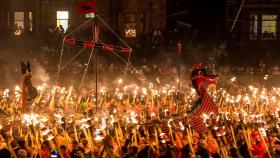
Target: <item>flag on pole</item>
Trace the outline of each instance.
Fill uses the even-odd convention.
[[[79,2],[77,5],[77,10],[80,14],[84,14],[95,13],[96,11],[96,2],[94,1],[90,1],[86,2]]]
[[[206,93],[201,104],[200,108],[194,113],[192,117],[191,116],[190,124],[195,131],[199,133],[200,133],[207,129],[207,127],[206,127],[202,117],[203,114],[207,114],[207,115],[212,112],[215,114],[216,114],[218,113],[218,109],[212,98]]]

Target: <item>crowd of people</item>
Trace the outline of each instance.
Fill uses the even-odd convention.
[[[27,99],[24,111],[22,105],[22,93],[19,87],[15,85],[20,83],[21,77],[19,65],[5,62],[6,58],[18,59],[18,55],[11,55],[7,49],[1,49],[0,64],[0,72],[2,76],[0,88],[16,87],[12,89],[0,89],[0,157],[7,158],[11,157],[28,158],[93,158],[104,157],[112,158],[116,157],[133,158],[178,158],[199,157],[203,158],[216,157],[225,158],[229,157],[238,158],[256,157],[260,158],[271,157],[280,157],[280,139],[279,122],[280,90],[278,86],[280,73],[279,66],[271,65],[265,61],[255,66],[229,65],[227,61],[231,56],[226,51],[226,42],[214,47],[208,48],[197,41],[198,32],[194,31],[190,41],[184,41],[180,36],[179,30],[171,29],[165,32],[158,29],[153,30],[148,37],[144,37],[137,42],[135,52],[146,52],[146,59],[152,56],[150,52],[156,52],[166,45],[176,51],[176,45],[180,42],[190,47],[189,51],[178,58],[178,54],[165,59],[159,58],[161,62],[150,60],[137,60],[137,64],[127,65],[122,63],[108,55],[100,55],[97,68],[86,63],[88,55],[81,56],[80,60],[75,60],[67,64],[63,61],[59,78],[57,78],[57,73],[62,37],[73,29],[65,30],[60,27],[50,27],[45,30],[46,37],[31,51],[26,51],[23,56],[28,59],[34,58],[30,62],[32,66],[32,80],[38,91],[38,96],[34,99]],[[205,61],[211,73],[219,75],[218,86],[209,85],[208,92],[215,103],[220,112],[201,115],[205,128],[202,132],[197,130],[190,122],[193,114],[192,109],[197,101],[198,97],[191,85],[190,77],[192,70],[191,64],[186,64],[180,57],[184,60],[186,56],[190,63],[200,60]],[[23,30],[19,28],[12,33],[14,43],[22,39],[25,43],[31,43]],[[65,45],[63,56],[66,61],[76,55],[77,49]],[[83,38],[90,33],[86,32],[79,32]],[[98,85],[96,90],[95,72],[97,72]],[[85,79],[80,75],[87,71]],[[23,48],[24,44],[18,47]]]
[[[111,78],[111,86],[99,85],[97,96],[95,90],[89,91],[82,90],[71,87],[65,88],[43,84],[37,87],[39,94],[37,98],[29,102],[28,113],[21,113],[21,95],[19,87],[1,92],[1,144],[0,157],[39,157],[43,158],[56,157],[76,158],[91,157],[209,157],[279,157],[279,115],[280,91],[279,87],[267,87],[261,82],[253,82],[249,85],[241,85],[237,82],[240,76],[227,79],[221,74],[220,82],[217,87],[212,85],[208,87],[208,92],[214,100],[219,109],[219,114],[203,115],[204,123],[207,129],[199,133],[189,123],[191,114],[190,110],[197,98],[195,91],[189,86],[185,86],[178,94],[176,80],[165,80],[162,76],[139,84],[132,80]],[[224,80],[228,80],[230,86],[224,87]],[[248,69],[243,73],[248,73],[252,69]],[[273,79],[273,76],[263,76]],[[188,82],[182,81],[182,85]],[[152,71],[145,68],[147,72]]]

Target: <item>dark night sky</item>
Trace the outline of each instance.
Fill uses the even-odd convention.
[[[183,17],[178,17],[178,19],[189,23],[193,25],[193,29],[197,30],[200,37],[206,40],[213,39],[220,39],[224,37],[225,35],[225,30],[224,32],[225,26],[225,8],[226,0],[168,0],[167,3],[168,7],[167,12],[168,15],[175,12],[184,10],[188,10],[189,14]],[[173,23],[174,23],[175,18],[171,19],[169,19],[169,25]]]

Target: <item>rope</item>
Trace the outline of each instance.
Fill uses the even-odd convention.
[[[114,32],[110,26],[103,21],[105,20],[101,19],[97,14],[96,16],[107,28],[111,31],[112,31],[113,34],[117,37],[118,37],[119,40],[123,42],[123,45],[124,43],[126,47],[130,48],[128,44],[115,32]]]
[[[72,31],[66,35],[64,36],[61,50],[60,55],[58,70],[57,75],[56,81],[56,85],[58,85],[58,82],[61,69],[61,65],[63,53],[64,50],[65,38],[75,32],[83,26],[85,25],[93,19],[90,19],[88,20],[76,28]],[[64,67],[63,70],[65,67],[64,65]]]
[[[72,61],[86,49],[86,47],[84,47],[76,54],[64,65],[62,67],[60,70],[61,71],[65,69]]]
[[[97,15],[95,16],[111,31],[124,45],[129,48],[132,48],[130,47],[129,46],[116,32],[113,31],[113,30],[108,24],[107,25],[103,19],[102,19]],[[129,54],[128,61],[126,62],[127,64],[125,74],[125,78],[128,70],[131,54],[131,51]]]
[[[125,81],[126,79],[126,77],[129,65],[130,65],[129,62],[130,62],[131,52],[129,52],[129,55],[127,63],[126,68],[124,79]]]
[[[80,94],[80,92],[82,88],[85,77],[90,63],[92,56],[94,48],[93,46],[91,52],[91,53],[88,60],[87,65],[84,72],[80,85],[78,91],[78,97]]]
[[[65,40],[63,40],[62,44],[62,48],[61,49],[59,62],[57,76],[56,81],[56,85],[57,87],[58,83],[60,72],[62,59],[64,48]]]
[[[126,61],[114,51],[110,51],[124,62],[128,65],[126,66],[129,67],[135,71],[136,72],[138,72],[138,70],[131,65],[131,64]],[[149,79],[148,80],[149,82],[153,82]],[[100,42],[101,42],[101,41],[100,40]],[[126,69],[126,71],[127,71],[127,70]],[[125,75],[126,75],[126,74],[125,73]]]
[[[245,2],[245,0],[243,0],[241,5],[236,16],[233,24],[231,28],[231,32],[232,32],[235,26],[237,20],[242,9]]]
[[[120,56],[114,51],[112,51],[112,53],[122,60],[124,62],[128,65],[126,66],[129,67],[136,71],[139,71],[136,69],[129,63]],[[127,70],[126,71],[127,73]]]
[[[132,68],[135,72],[136,71],[138,70],[134,68],[129,62],[125,60],[114,51],[109,51],[111,52],[115,55],[125,63],[127,64],[126,71],[127,72],[128,71],[128,67]],[[100,39],[99,42],[102,42],[100,43],[104,44]],[[130,57],[129,56],[129,58],[130,58]]]
[[[92,19],[90,19],[86,21],[82,24],[69,33],[63,37],[65,38],[75,32],[83,26],[90,22]]]
[[[127,67],[129,67],[135,71],[136,72],[137,72],[139,71],[135,68],[129,63],[120,56],[114,51],[110,51],[119,58],[125,63],[127,64]],[[149,82],[153,82],[149,79],[148,80]],[[103,42],[101,41],[100,41],[101,43]]]

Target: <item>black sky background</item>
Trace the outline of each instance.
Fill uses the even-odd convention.
[[[167,3],[167,13],[168,15],[173,13],[176,12],[184,10],[188,10],[189,12],[187,15],[171,18],[168,19],[168,26],[172,26],[177,19],[178,19],[191,24],[193,26],[191,30],[196,29],[198,33],[199,38],[203,41],[215,40],[219,41],[226,37],[225,30],[225,22],[226,4],[226,0],[168,0]]]

